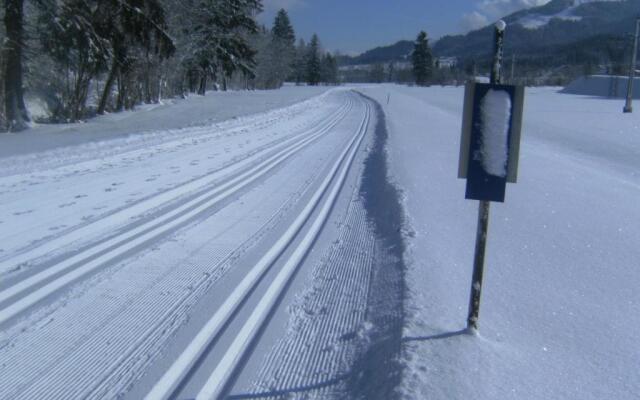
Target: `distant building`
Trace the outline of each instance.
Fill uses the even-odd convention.
[[[436,59],[436,66],[439,68],[451,68],[456,66],[458,62],[457,58],[453,57],[440,57]]]

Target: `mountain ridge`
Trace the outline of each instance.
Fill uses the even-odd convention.
[[[586,47],[584,51],[594,58],[610,58],[614,61],[619,61],[621,48],[628,47],[627,36],[633,29],[636,17],[640,15],[640,0],[615,0],[595,1],[553,0],[544,5],[515,12],[503,18],[508,25],[505,43],[505,53],[516,54],[524,58],[542,53],[546,50],[553,52],[566,51],[573,43],[580,47]],[[474,59],[481,60],[490,56],[492,49],[493,24],[464,34],[443,36],[432,45],[434,55],[438,57],[455,57],[462,61]],[[390,45],[380,46],[353,57],[341,56],[339,60],[341,65],[356,65],[408,60],[413,47],[413,41],[402,40]],[[592,49],[588,48],[592,42],[596,46]]]

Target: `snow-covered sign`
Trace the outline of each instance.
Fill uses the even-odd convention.
[[[504,202],[506,182],[515,183],[517,178],[518,158],[524,94],[524,88],[520,86],[486,84],[471,82],[466,85],[459,169],[459,178],[467,178],[466,198],[480,200]]]

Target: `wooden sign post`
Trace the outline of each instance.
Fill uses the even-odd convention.
[[[495,27],[494,57],[490,84],[468,83],[466,87],[459,169],[459,178],[467,179],[466,198],[480,200],[472,283],[467,324],[468,329],[477,330],[489,219],[490,201],[504,202],[507,181],[515,184],[517,176],[520,136],[524,98],[524,90],[523,86],[501,85],[501,73],[504,33],[507,24],[500,20]]]

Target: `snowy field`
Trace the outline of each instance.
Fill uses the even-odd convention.
[[[403,340],[406,366],[401,392],[406,399],[637,399],[640,392],[640,346],[637,336],[640,326],[639,261],[640,217],[640,114],[622,114],[622,101],[562,94],[553,88],[527,89],[519,182],[508,186],[506,204],[492,204],[479,336],[464,334],[471,276],[478,202],[464,200],[464,181],[456,180],[463,89],[437,87],[426,89],[385,86],[362,89],[384,105],[391,137],[388,146],[392,178],[402,191],[407,215],[408,321]]]
[[[640,390],[640,348],[636,336],[640,329],[639,210],[634,200],[640,196],[640,115],[622,113],[621,101],[562,94],[554,88],[527,89],[518,184],[508,186],[506,204],[492,204],[479,335],[465,332],[478,202],[464,200],[464,181],[457,179],[463,88],[380,86],[353,87],[378,102],[380,106],[347,87],[334,89],[285,87],[282,91],[220,93],[103,117],[84,124],[37,127],[25,134],[0,136],[0,399],[244,399],[267,398],[321,399],[340,398],[389,399],[636,399]]]

